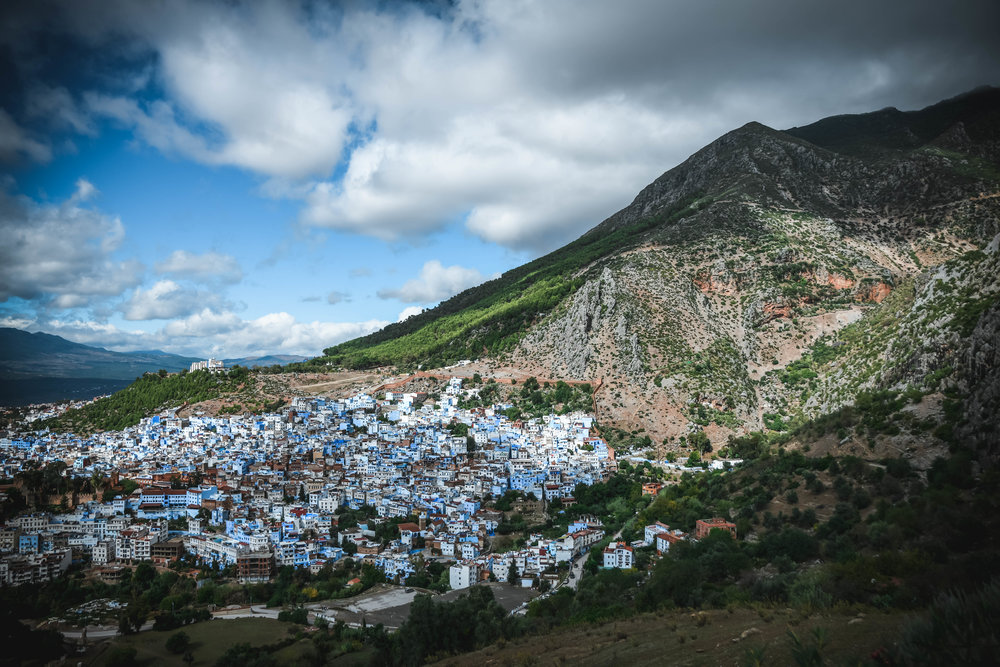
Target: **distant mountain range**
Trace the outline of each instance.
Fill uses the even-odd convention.
[[[157,351],[116,352],[72,342],[61,337],[40,332],[34,333],[12,328],[0,328],[0,405],[20,405],[69,399],[82,399],[122,389],[143,373],[162,369],[172,372],[188,369],[192,363],[201,359]],[[238,365],[253,367],[301,361],[304,357],[292,355],[269,355],[223,360],[227,367]]]

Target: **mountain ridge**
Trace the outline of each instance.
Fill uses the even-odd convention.
[[[887,296],[927,272],[967,255],[988,265],[994,256],[982,252],[1000,231],[1000,143],[1000,89],[983,88],[914,112],[885,111],[829,118],[783,132],[752,121],[718,138],[643,188],[631,203],[566,246],[451,299],[409,321],[325,350],[324,355],[298,367],[442,366],[462,358],[509,364],[549,377],[582,380],[607,379],[609,388],[601,393],[603,418],[626,431],[648,430],[654,442],[678,443],[694,431],[705,430],[716,443],[771,423],[806,418],[841,408],[854,396],[813,398],[823,380],[787,381],[811,364],[815,344],[843,346],[836,333],[866,317],[875,318]],[[884,379],[896,388],[921,386],[922,378],[895,370],[894,359],[884,359],[878,372],[850,387],[853,392],[882,389]],[[978,315],[993,318],[995,278],[973,285],[955,278],[951,286],[969,300],[988,304]],[[959,317],[964,304],[960,298],[943,317]],[[960,347],[973,343],[972,332],[948,344]],[[919,337],[940,338],[929,322]],[[825,366],[805,370],[818,376],[835,369]],[[888,123],[894,130],[885,136],[877,129]],[[918,365],[925,374],[939,370],[927,364]],[[944,359],[924,351],[926,359]]]

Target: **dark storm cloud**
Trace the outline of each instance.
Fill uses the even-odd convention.
[[[154,148],[203,163],[236,166],[268,178],[266,191],[302,202],[301,222],[389,239],[427,234],[457,219],[486,241],[538,251],[565,242],[628,202],[639,188],[723,132],[754,119],[777,128],[808,123],[823,116],[885,107],[918,108],[983,84],[1000,84],[1000,3],[993,1],[946,3],[921,0],[822,2],[786,1],[611,2],[488,0],[451,3],[250,3],[22,2],[5,4],[0,57],[14,65],[6,97],[0,97],[10,137],[5,155],[41,162],[53,152],[43,133],[92,133],[104,121],[126,128]]]
[[[700,2],[605,3],[570,17],[565,30],[550,31],[557,19],[542,2],[532,22],[512,18],[507,41],[524,44],[518,51],[525,77],[534,80],[539,88],[558,95],[585,96],[613,89],[670,103],[703,104],[726,94],[727,90],[754,90],[779,95],[794,108],[796,97],[811,112],[806,94],[819,95],[824,101],[846,99],[866,110],[882,102],[908,107],[923,106],[979,85],[998,82],[1000,71],[1000,39],[995,38],[1000,21],[1000,3],[990,1],[947,3],[924,0],[897,2],[793,2],[774,0],[739,2],[708,0]]]

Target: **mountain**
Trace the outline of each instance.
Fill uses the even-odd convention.
[[[264,355],[266,356],[247,357],[228,359],[224,359],[223,362],[226,367],[231,367],[237,365],[251,368],[290,364],[305,361],[307,357],[296,355]]]
[[[0,405],[21,405],[70,399],[85,399],[122,390],[144,373],[162,369],[172,372],[185,370],[201,358],[181,356],[157,350],[149,350],[121,353],[72,342],[58,336],[40,332],[34,333],[12,328],[0,328]],[[226,367],[243,366],[250,368],[301,362],[305,357],[294,355],[265,355],[222,360]]]
[[[162,368],[172,372],[187,368],[198,359],[156,351],[149,351],[122,353],[72,342],[57,336],[40,332],[35,333],[4,327],[0,332],[0,378],[8,379],[47,377],[72,378],[97,378],[131,380],[145,372]]]
[[[188,368],[195,359],[156,351],[121,353],[71,342],[58,336],[3,327],[0,331],[0,405],[19,405],[68,399],[83,399],[120,390],[145,372],[163,369],[173,372]]]
[[[323,355],[297,367],[440,366],[466,357],[515,366],[542,377],[602,381],[597,397],[598,420],[648,444],[677,443],[699,429],[717,446],[751,430],[779,433],[876,397],[893,416],[878,439],[861,423],[835,428],[827,437],[861,447],[907,447],[913,438],[943,443],[959,435],[992,443],[1000,400],[996,373],[1000,322],[997,236],[1000,231],[1000,89],[982,88],[918,111],[887,109],[867,114],[830,117],[804,127],[780,131],[752,122],[721,137],[645,187],[630,204],[567,246],[381,331],[325,350]],[[911,407],[894,402],[907,391]]]

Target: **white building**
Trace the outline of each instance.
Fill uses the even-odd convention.
[[[634,567],[634,549],[623,542],[611,543],[603,552],[604,568],[613,568],[628,569]]]
[[[107,541],[101,542],[94,546],[92,553],[93,563],[96,565],[103,565],[116,559],[115,541]]]
[[[190,367],[190,372],[194,372],[200,370],[207,370],[210,372],[219,372],[225,369],[222,361],[209,358],[208,360],[204,361],[193,362]]]
[[[450,567],[449,574],[449,581],[452,589],[457,590],[467,588],[478,581],[478,568],[473,565],[467,564],[455,564]]]

